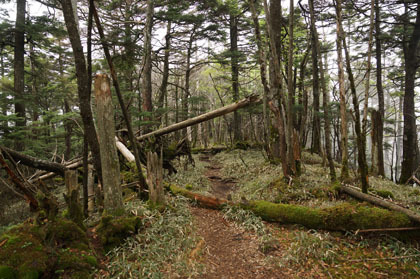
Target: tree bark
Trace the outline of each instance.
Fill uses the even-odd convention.
[[[331,129],[330,125],[331,117],[330,119],[329,98],[329,93],[327,90],[327,81],[325,75],[325,69],[324,69],[320,50],[320,46],[318,36],[317,30],[315,30],[315,40],[317,51],[319,55],[319,63],[321,82],[321,86],[323,97],[323,106],[324,130],[325,146],[325,150],[329,166],[331,179],[332,181],[336,180],[336,175],[333,157],[331,153]]]
[[[16,13],[15,39],[14,60],[14,100],[15,112],[18,118],[15,123],[18,132],[20,132],[26,125],[25,103],[24,98],[24,49],[25,41],[24,43],[25,33],[25,22],[26,4],[26,0],[17,0]],[[16,150],[20,151],[24,150],[24,145],[23,138],[19,137],[15,142],[15,146]]]
[[[190,126],[212,119],[226,114],[247,106],[251,104],[255,104],[260,102],[262,100],[257,96],[253,95],[240,101],[201,115],[169,126],[152,132],[138,137],[137,138],[138,141],[141,141],[152,136],[160,136],[183,129]]]
[[[167,99],[167,90],[169,75],[169,61],[171,42],[171,27],[172,25],[170,20],[167,24],[167,29],[165,37],[165,45],[164,56],[163,67],[162,82],[159,91],[159,95],[157,107],[162,111],[159,114],[159,118],[162,122],[161,116],[162,118],[162,112],[164,105],[164,100]],[[165,114],[167,115],[167,111]]]
[[[110,87],[110,80],[106,74],[98,74],[95,78],[95,90],[97,113],[98,132],[101,155],[104,197],[104,209],[107,213],[117,215],[122,213],[123,209],[122,192],[120,186],[120,170],[119,163],[115,141],[115,128],[114,117]]]
[[[232,10],[229,15],[230,39],[230,45],[231,67],[232,89],[232,93],[233,101],[235,102],[239,101],[239,65],[238,58],[239,60],[238,37],[238,15],[235,15]],[[241,121],[238,111],[234,111],[233,120],[233,141],[236,142],[242,140],[241,131],[241,125],[240,121]]]
[[[148,121],[152,121],[153,119],[151,115],[153,109],[152,104],[152,58],[151,56],[152,52],[152,48],[151,39],[153,23],[154,5],[154,0],[147,0],[146,23],[144,29],[144,66],[142,78],[142,100],[143,102],[142,107],[144,112],[150,113],[150,116],[144,117],[144,120]],[[152,130],[149,123],[144,130],[146,133]]]
[[[403,115],[404,122],[403,137],[403,157],[401,169],[401,174],[399,183],[406,183],[416,168],[416,162],[419,155],[417,152],[417,133],[416,126],[415,103],[414,99],[415,95],[415,82],[418,65],[417,52],[418,54],[418,47],[420,39],[420,2],[417,5],[417,13],[413,31],[409,40],[407,37],[408,45],[404,44],[403,51],[404,49],[405,75],[405,85],[404,94]],[[405,23],[406,28],[409,23],[407,19]]]
[[[147,152],[147,182],[149,186],[149,200],[154,204],[160,205],[164,205],[165,203],[163,184],[163,159],[158,157],[157,153],[153,152]]]
[[[384,100],[384,93],[382,81],[382,51],[381,34],[380,19],[381,21],[380,13],[380,9],[379,0],[375,0],[375,13],[376,17],[375,22],[375,27],[376,63],[376,87],[378,96],[378,100],[379,112],[381,119],[378,119],[378,123],[377,148],[377,167],[378,175],[385,177],[385,173],[383,153],[383,134],[385,113]]]
[[[317,43],[316,27],[315,23],[314,0],[309,0],[310,15],[311,21],[311,37],[312,53],[313,81],[313,123],[312,142],[312,146],[311,151],[317,154],[321,154],[321,132],[319,112],[319,106],[320,108],[319,99],[320,92],[319,69],[319,57],[318,48],[316,47]]]
[[[342,52],[343,33],[342,26],[342,18],[341,14],[342,10],[341,4],[341,0],[336,0],[336,8],[337,30],[337,38],[336,42],[337,46],[338,73],[339,79],[340,106],[341,130],[341,154],[342,159],[341,161],[342,165],[341,174],[341,180],[343,181],[349,179],[348,160],[348,139],[347,122],[346,99],[344,79],[344,72]]]
[[[77,24],[76,23],[73,11],[71,0],[61,0],[65,22],[68,32],[73,51],[74,58],[75,60],[76,74],[78,89],[79,105],[85,134],[87,135],[87,139],[89,143],[89,146],[92,152],[93,162],[99,178],[100,180],[102,179],[101,170],[101,161],[98,140],[91,109],[91,85],[89,82],[89,77],[87,71],[86,63],[81,42]]]
[[[259,21],[255,6],[254,0],[249,0],[249,3],[253,21],[254,25],[256,41],[258,50],[258,59],[260,66],[260,76],[263,87],[263,129],[264,143],[268,151],[269,147],[268,130],[269,120],[268,101],[268,97],[270,93],[270,89],[268,85],[266,70],[266,66],[267,66],[264,48],[262,41]]]
[[[363,194],[367,192],[369,186],[368,179],[368,167],[366,159],[366,137],[361,128],[361,123],[359,107],[359,103],[356,90],[356,86],[351,66],[350,55],[346,43],[346,39],[344,35],[342,36],[343,42],[343,46],[345,53],[346,65],[348,77],[350,84],[350,89],[352,96],[353,105],[355,118],[355,126],[357,146],[357,159],[359,167],[360,176],[362,187]],[[367,115],[366,120],[367,122]]]

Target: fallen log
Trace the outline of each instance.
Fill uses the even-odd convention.
[[[177,195],[181,195],[190,199],[196,202],[201,206],[206,208],[215,209],[220,209],[225,205],[229,202],[228,201],[223,199],[220,199],[199,194],[189,191],[183,188],[177,186],[173,184],[170,185],[166,187],[174,194]]]
[[[332,207],[319,209],[298,205],[272,203],[265,201],[253,201],[236,204],[230,202],[226,200],[210,197],[195,193],[174,185],[169,185],[169,190],[174,194],[182,195],[197,202],[201,206],[214,209],[220,209],[228,203],[249,210],[266,221],[284,224],[299,224],[311,229],[321,229],[339,231],[348,231],[362,229],[394,228],[407,227],[411,227],[413,224],[406,214],[375,207],[371,207],[361,204],[356,205],[348,203],[343,203]]]
[[[48,179],[53,177],[57,175],[57,173],[53,172],[45,172],[37,177],[29,179],[29,182],[34,182],[40,180]],[[78,168],[82,166],[83,164],[82,158],[68,164],[64,164],[64,167],[69,170]]]
[[[365,194],[357,190],[347,186],[341,186],[341,191],[342,191],[353,197],[373,204],[387,209],[403,213],[404,214],[411,220],[417,223],[420,223],[420,215],[408,209],[407,209],[395,204],[384,200],[373,196],[368,194]]]
[[[252,95],[248,97],[237,102],[223,107],[210,112],[205,113],[196,117],[174,124],[169,126],[138,137],[137,138],[138,141],[143,141],[143,140],[153,136],[160,136],[182,129],[205,121],[221,116],[252,104],[256,104],[261,102],[261,98],[256,95]]]
[[[47,161],[32,157],[21,153],[6,147],[0,145],[0,149],[9,154],[16,162],[20,162],[22,164],[36,169],[45,170],[47,171],[56,173],[64,177],[64,173],[66,169],[66,167],[61,164]]]

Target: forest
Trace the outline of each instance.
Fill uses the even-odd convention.
[[[420,278],[420,156],[417,124],[420,53],[420,2],[413,0],[201,0],[189,1],[162,0],[0,0],[0,278]]]

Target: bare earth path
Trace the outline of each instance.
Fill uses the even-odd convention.
[[[268,263],[264,254],[260,251],[258,237],[254,234],[237,227],[234,223],[226,221],[223,217],[223,214],[219,211],[193,207],[191,211],[195,218],[198,231],[204,242],[201,250],[202,254],[200,261],[206,265],[206,273],[199,278],[219,279],[230,278],[285,278],[279,269]],[[219,198],[227,198],[228,194],[235,188],[235,182],[231,179],[224,179],[220,177],[220,170],[222,166],[213,161],[208,157],[202,157],[199,159],[211,163],[205,174],[212,183],[212,194]]]

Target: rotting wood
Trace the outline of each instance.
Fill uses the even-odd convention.
[[[36,181],[48,179],[53,177],[57,175],[59,173],[53,172],[44,172],[46,173],[42,173],[37,177],[29,179],[29,183],[30,181],[31,183]],[[64,164],[64,167],[67,169],[75,169],[81,167],[83,164],[83,162],[81,158],[73,162],[71,162],[68,164]]]
[[[351,196],[361,200],[366,201],[378,206],[391,210],[403,213],[408,216],[411,220],[417,223],[420,223],[420,215],[408,209],[407,209],[395,204],[381,199],[368,194],[361,193],[360,191],[350,188],[352,187],[345,186],[341,186],[341,190]]]
[[[169,126],[138,137],[137,138],[138,141],[142,141],[150,137],[155,136],[160,136],[197,124],[226,114],[237,110],[244,107],[261,102],[261,98],[257,95],[252,95],[248,97],[237,102],[198,116]]]

